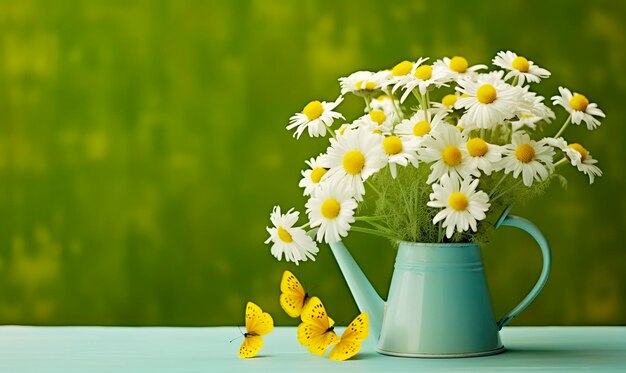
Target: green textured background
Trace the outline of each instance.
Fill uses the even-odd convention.
[[[322,245],[317,262],[297,266],[274,260],[264,242],[272,205],[303,207],[304,201],[297,186],[304,160],[326,148],[323,140],[294,140],[284,128],[290,116],[312,99],[334,100],[339,91],[336,79],[359,69],[385,69],[404,59],[464,55],[473,63],[488,63],[498,50],[512,49],[552,71],[553,76],[539,90],[550,97],[561,84],[585,94],[608,114],[600,129],[591,133],[577,127],[567,132],[569,139],[584,143],[606,174],[590,187],[585,176],[571,169],[565,172],[571,184],[566,192],[554,185],[545,196],[513,211],[532,220],[544,231],[552,245],[554,258],[552,275],[544,291],[515,324],[626,324],[625,174],[624,167],[626,68],[626,3],[614,1],[399,2],[385,1],[52,1],[0,0],[0,324],[219,325],[242,324],[245,301],[252,299],[274,315],[278,324],[296,324],[279,309],[278,284],[283,269],[293,270],[313,293],[320,295],[337,323],[347,323],[357,311],[327,247]],[[496,314],[501,315],[519,302],[539,274],[539,251],[525,234],[504,227],[484,253]],[[355,233],[346,240],[380,292],[385,295],[395,254],[386,242]],[[358,102],[349,99],[345,106],[354,113]]]

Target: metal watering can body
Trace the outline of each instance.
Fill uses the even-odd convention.
[[[382,300],[351,256],[342,242],[330,243],[331,249],[360,310],[369,314],[371,335],[378,339],[377,352],[390,355],[413,357],[465,357],[495,354],[504,350],[498,331],[509,321],[525,309],[534,299],[547,281],[550,265],[550,250],[546,239],[532,223],[522,218],[507,215],[508,210],[496,224],[517,227],[526,231],[538,242],[543,255],[543,268],[538,281],[521,303],[499,321],[494,316],[484,274],[479,245],[471,243],[448,244],[400,242],[387,302]]]

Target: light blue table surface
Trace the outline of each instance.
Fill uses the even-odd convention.
[[[228,343],[241,334],[237,327],[183,328],[65,327],[0,326],[0,373],[27,372],[91,372],[264,372],[358,372],[501,371],[511,372],[520,371],[565,371],[626,372],[626,327],[506,327],[501,333],[507,352],[495,356],[460,359],[423,359],[390,357],[377,354],[374,350],[376,341],[368,339],[360,352],[354,359],[344,362],[337,362],[309,354],[297,341],[295,327],[278,327],[265,338],[265,345],[257,358],[245,360],[237,358],[237,352],[242,339]],[[344,328],[337,328],[340,333]]]

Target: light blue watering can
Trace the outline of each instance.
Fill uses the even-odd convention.
[[[411,357],[466,357],[496,354],[505,351],[498,334],[501,328],[525,309],[536,297],[547,281],[551,261],[549,245],[539,229],[528,220],[514,216],[508,216],[508,208],[495,226],[515,226],[529,233],[538,243],[543,256],[543,266],[539,279],[528,295],[512,310],[497,322],[494,316],[484,274],[480,249],[477,244],[469,243],[448,244],[400,242],[387,301],[382,300],[341,241],[329,244],[360,311],[369,313],[370,334],[378,339],[377,351],[383,354]]]

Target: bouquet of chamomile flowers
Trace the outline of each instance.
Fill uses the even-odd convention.
[[[305,206],[308,221],[298,227],[299,212],[293,209],[284,212],[277,205],[270,216],[273,227],[267,227],[271,252],[276,258],[296,262],[314,260],[318,243],[340,241],[350,230],[386,237],[393,241],[430,242],[486,242],[497,220],[510,205],[540,194],[556,176],[562,184],[567,181],[556,170],[569,164],[588,176],[590,184],[602,174],[590,152],[578,142],[570,142],[562,136],[570,125],[585,124],[588,130],[596,130],[605,114],[583,95],[562,87],[552,99],[553,107],[561,106],[564,120],[557,126],[555,113],[531,87],[550,76],[550,72],[514,52],[498,52],[493,60],[496,70],[489,72],[486,65],[470,65],[464,57],[443,58],[430,63],[427,58],[401,62],[390,69],[377,72],[359,71],[339,79],[341,94],[334,102],[310,101],[301,112],[292,116],[287,127],[299,139],[305,132],[311,137],[329,137],[329,146],[325,152],[307,161],[299,185],[309,199]],[[349,122],[337,109],[346,94],[362,97],[365,107],[363,115]],[[554,133],[553,137],[544,137],[546,132]]]

